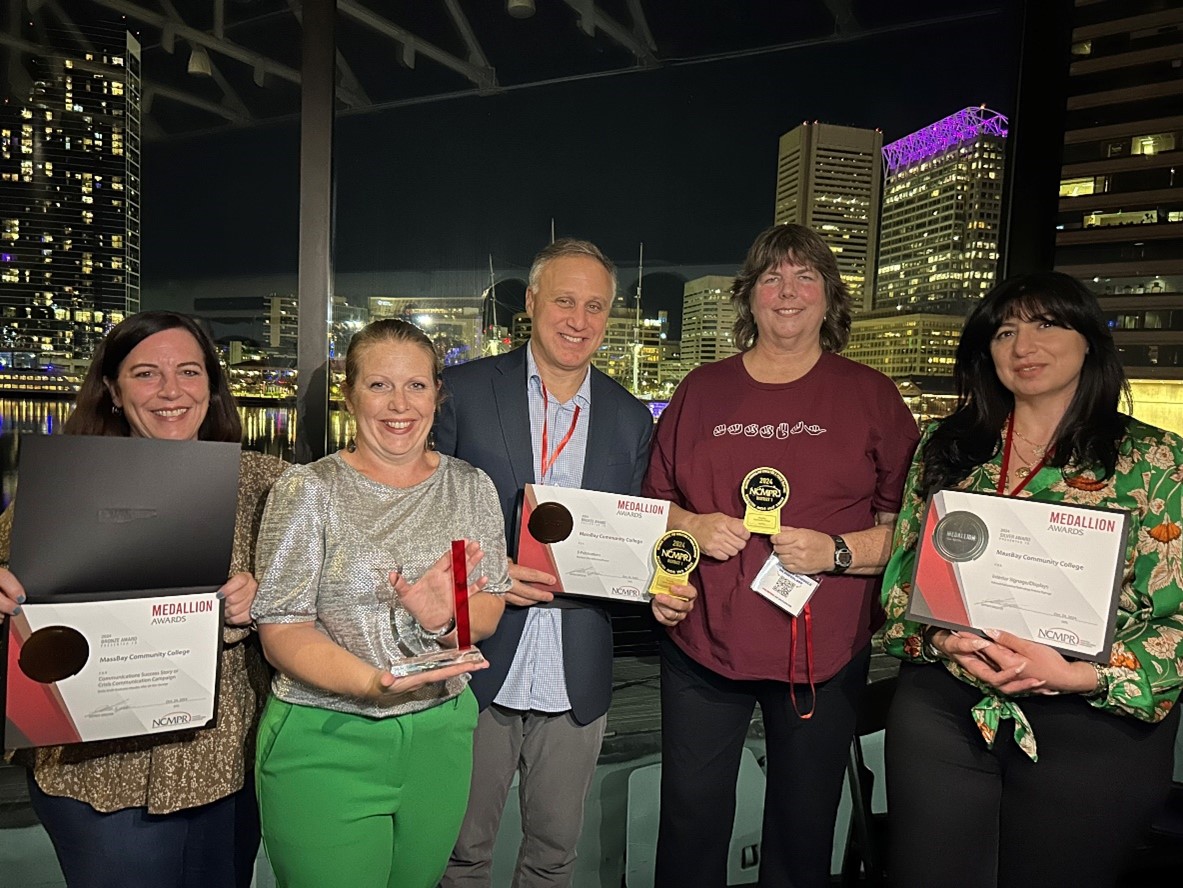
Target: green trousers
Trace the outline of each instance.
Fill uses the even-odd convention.
[[[472,767],[472,737],[477,718],[477,702],[467,688],[459,697],[416,714],[377,719],[286,703],[273,697],[266,704],[259,730],[255,771],[265,849],[280,886],[290,888],[431,888],[438,883],[457,837],[466,810]]]

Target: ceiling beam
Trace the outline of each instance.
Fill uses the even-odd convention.
[[[250,122],[251,118],[250,113],[244,114],[225,104],[213,102],[176,88],[152,82],[146,82],[141,89],[146,101],[158,98],[165,98],[194,107],[220,117],[232,123],[245,124]]]
[[[409,67],[414,67],[415,54],[420,54],[466,77],[481,90],[494,90],[497,86],[495,73],[492,67],[475,65],[441,49],[373,12],[353,0],[337,0],[337,8],[340,13],[399,43],[403,48],[402,61]]]
[[[627,0],[628,8],[632,17],[634,34],[648,47],[651,52],[656,53],[657,46],[649,27],[647,21],[642,4],[642,0]]]
[[[216,62],[211,59],[211,77],[222,92],[224,101],[241,116],[250,117],[252,112],[243,101],[241,97],[225,78]],[[177,24],[183,26],[187,24],[177,11],[171,0],[159,0],[162,6],[170,18]],[[222,27],[215,25],[215,36],[221,36]],[[162,46],[164,46],[164,32],[162,32]]]
[[[162,30],[170,24],[175,35],[252,67],[257,82],[262,79],[262,75],[273,75],[298,85],[301,81],[299,71],[243,46],[184,25],[179,25],[160,14],[143,8],[125,0],[93,0],[96,4],[120,13]],[[362,105],[362,100],[340,85],[337,89],[337,98],[353,108]]]
[[[590,37],[597,29],[631,52],[643,67],[655,67],[659,64],[654,52],[633,34],[596,6],[595,0],[565,0],[568,6],[580,14],[579,26]]]
[[[492,70],[491,66],[481,47],[479,42],[467,18],[459,4],[459,0],[444,0],[447,9],[455,25],[468,49],[468,58],[469,62],[479,67]]]

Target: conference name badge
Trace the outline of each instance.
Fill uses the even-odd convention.
[[[769,467],[763,467],[752,470],[745,476],[740,489],[741,497],[746,506],[743,522],[746,529],[753,533],[772,535],[780,532],[780,515],[782,507],[787,503],[790,493],[789,483],[784,475],[776,469]]]
[[[648,592],[652,595],[669,594],[673,585],[686,585],[690,574],[698,564],[700,556],[699,546],[691,534],[676,530],[665,533],[655,544],[653,553],[656,570]]]

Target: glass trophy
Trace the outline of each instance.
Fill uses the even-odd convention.
[[[397,678],[438,670],[465,663],[477,664],[485,661],[483,655],[471,642],[468,608],[468,582],[464,540],[452,541],[452,554],[455,634],[458,647],[419,651],[415,650],[408,638],[416,645],[431,644],[432,638],[416,630],[414,619],[406,610],[398,607],[397,594],[391,586],[389,598],[382,602],[388,606],[389,626],[398,656],[388,656],[387,669]]]

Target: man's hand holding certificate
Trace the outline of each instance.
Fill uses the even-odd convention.
[[[952,629],[999,629],[1051,646],[1070,657],[1106,662],[1113,637],[1116,603],[1123,568],[1129,521],[1127,513],[1081,506],[944,489],[932,496],[922,525],[908,619]]]

